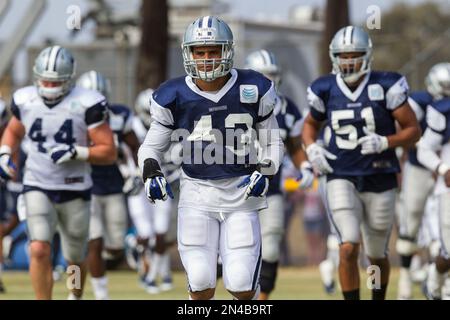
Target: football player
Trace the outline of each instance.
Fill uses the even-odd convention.
[[[269,177],[277,173],[282,157],[284,147],[280,137],[276,118],[273,112],[277,97],[273,82],[256,71],[233,69],[234,43],[232,31],[223,20],[212,16],[206,16],[197,19],[186,28],[182,43],[182,55],[187,76],[173,79],[164,83],[153,93],[151,101],[152,125],[139,151],[139,164],[142,170],[147,196],[151,202],[168,199],[173,194],[160,168],[161,156],[173,140],[183,143],[183,157],[180,181],[180,195],[178,217],[178,248],[188,279],[190,299],[205,300],[214,298],[216,283],[217,260],[219,255],[223,265],[223,277],[225,288],[237,299],[256,299],[258,295],[261,258],[261,234],[258,211],[267,207],[265,197],[269,184]],[[257,138],[261,151],[257,152],[255,144]]]
[[[301,173],[301,181],[299,187],[302,189],[310,188],[314,179],[314,175],[311,164],[306,160],[306,156],[301,146],[301,139],[300,134],[303,123],[303,119],[298,107],[289,99],[285,96],[279,93],[278,89],[281,82],[281,69],[277,62],[273,53],[263,49],[250,53],[247,57],[245,63],[245,68],[252,69],[261,73],[273,82],[278,93],[273,113],[276,117],[280,131],[281,137],[286,147],[288,153],[295,166]],[[280,186],[281,172],[281,167],[277,174],[270,181],[267,196],[268,208],[261,210],[259,217],[261,226],[262,238],[262,261],[260,278],[261,292],[259,298],[261,300],[267,300],[274,288],[277,275],[278,264],[280,256],[280,246],[284,232],[284,201]]]
[[[435,259],[435,263],[429,268],[428,277],[426,285],[426,291],[428,299],[442,299],[441,290],[450,267],[450,256],[449,254],[450,242],[450,145],[449,140],[450,134],[450,63],[442,63],[435,65],[429,72],[439,74],[438,79],[434,84],[434,88],[443,98],[433,102],[427,107],[426,114],[426,122],[427,127],[418,146],[417,155],[419,162],[438,176],[434,192],[439,198],[438,203],[440,240],[441,244],[440,253]]]
[[[412,299],[412,283],[410,269],[412,257],[417,252],[417,237],[425,209],[426,201],[431,194],[435,183],[432,173],[417,161],[416,148],[414,147],[409,150],[407,160],[404,165],[402,179],[402,191],[400,196],[401,206],[399,212],[399,237],[396,243],[396,247],[401,259],[401,266],[398,287],[398,299]],[[438,85],[446,75],[444,67],[441,63],[431,68],[425,80],[427,91],[419,91],[411,93],[408,102],[415,113],[421,127],[423,133],[426,128],[426,122],[425,115],[427,106],[433,102],[442,98],[442,88]]]
[[[97,300],[104,300],[109,299],[105,263],[102,256],[105,246],[115,256],[122,256],[127,226],[127,210],[125,197],[123,193],[124,180],[117,164],[109,165],[92,165],[92,178],[93,182],[89,234],[89,249],[88,260],[94,294]],[[137,162],[137,151],[139,147],[139,142],[132,129],[133,117],[131,110],[126,106],[109,103],[108,111],[108,119],[109,125],[114,134],[117,149],[122,142],[128,145]],[[96,90],[109,100],[110,96],[110,81],[100,73],[92,70],[83,74],[78,78],[77,85],[86,89]]]
[[[3,222],[6,217],[7,212],[6,191],[6,185],[0,180],[0,293],[4,293],[5,289],[4,285],[2,281],[3,261],[3,249],[2,242],[4,235],[4,231]],[[0,139],[2,136],[8,120],[6,105],[0,97]]]
[[[128,198],[130,214],[136,228],[138,236],[138,242],[142,245],[144,250],[141,250],[141,258],[142,262],[146,262],[146,254],[150,255],[151,266],[145,266],[141,272],[141,282],[148,293],[155,294],[161,291],[167,291],[173,289],[173,284],[170,265],[170,255],[168,249],[170,245],[174,243],[175,236],[169,232],[172,218],[177,206],[177,202],[179,185],[179,165],[171,161],[171,156],[176,145],[172,144],[169,150],[165,153],[161,164],[163,173],[174,192],[174,198],[167,201],[159,201],[152,205],[148,202],[144,189],[137,195]],[[134,128],[141,142],[144,142],[147,133],[150,127],[151,120],[150,107],[150,100],[154,89],[147,89],[139,93],[135,104],[135,108],[137,116],[134,122]],[[157,279],[160,276],[161,283],[158,286]],[[151,252],[144,251],[147,246]]]
[[[19,89],[14,93],[11,105],[12,117],[3,135],[0,150],[0,176],[6,180],[14,175],[14,166],[11,160],[11,154],[17,150],[22,140],[26,142],[28,150],[23,181],[23,189],[26,211],[27,227],[30,239],[30,275],[36,299],[52,299],[52,290],[51,241],[57,227],[61,235],[62,249],[64,256],[74,273],[76,280],[68,299],[81,299],[85,273],[84,259],[86,255],[89,229],[90,201],[92,182],[90,174],[90,164],[113,164],[117,157],[112,132],[106,120],[107,110],[107,102],[100,93],[82,88],[74,87],[75,61],[69,50],[59,46],[50,46],[41,51],[35,61],[33,69],[34,85]]]
[[[330,44],[330,57],[333,63],[333,73],[322,77],[313,82],[308,89],[308,98],[311,110],[305,120],[302,135],[308,157],[318,174],[327,174],[326,192],[332,221],[340,241],[339,274],[344,299],[360,299],[360,284],[358,264],[358,256],[361,239],[370,262],[380,269],[380,287],[376,286],[372,289],[372,298],[376,300],[385,298],[389,275],[389,262],[387,254],[387,245],[394,219],[397,181],[396,174],[400,169],[394,149],[399,146],[405,147],[412,146],[420,138],[420,130],[414,113],[408,103],[408,86],[405,78],[397,73],[371,71],[372,43],[367,33],[360,27],[348,26],[338,30]],[[316,137],[324,121],[327,125],[324,134],[325,148],[316,143]],[[396,131],[396,121],[400,128]]]

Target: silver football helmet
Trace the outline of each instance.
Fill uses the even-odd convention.
[[[210,81],[228,74],[233,66],[234,50],[234,43],[232,31],[226,23],[216,17],[210,16],[204,16],[196,20],[188,26],[185,32],[181,46],[182,50],[183,61],[186,73],[193,78],[200,79],[206,81]],[[221,59],[193,59],[193,47],[200,46],[221,46]],[[208,71],[207,68],[212,66],[212,70]]]
[[[73,86],[73,80],[75,73],[75,61],[71,53],[68,49],[58,46],[52,46],[46,48],[40,52],[35,61],[33,69],[34,83],[38,89],[38,93],[46,103],[55,104],[62,100],[64,96],[69,93]],[[49,86],[47,82],[52,82],[55,84]]]
[[[350,84],[356,82],[363,75],[370,72],[372,59],[372,42],[367,32],[365,32],[362,28],[354,26],[349,26],[342,28],[336,33],[331,42],[329,48],[329,53],[333,66],[333,72],[340,75],[346,83]],[[342,53],[353,53],[355,52],[363,53],[360,57],[347,59],[342,58],[338,55]],[[362,66],[358,70],[357,68],[358,64]]]
[[[435,99],[440,99],[444,97],[450,97],[450,63],[438,63],[431,68],[428,74],[425,79],[425,83],[428,91]]]
[[[135,111],[137,115],[147,129],[150,127],[151,120],[150,107],[150,100],[154,90],[150,88],[145,90],[144,90],[139,93],[136,99],[135,106]]]
[[[281,69],[277,62],[273,53],[263,49],[253,52],[248,55],[245,61],[245,68],[254,70],[263,74],[268,78],[273,81],[277,88],[281,82]]]
[[[92,90],[95,90],[99,92],[108,99],[110,94],[111,88],[110,82],[107,78],[97,71],[92,70],[82,74],[78,79],[76,84],[81,87]]]

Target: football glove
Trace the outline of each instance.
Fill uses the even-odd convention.
[[[319,175],[330,173],[334,172],[327,160],[327,158],[331,160],[336,160],[337,158],[336,156],[317,144],[318,143],[311,143],[306,149],[307,156],[313,167]]]
[[[161,200],[165,201],[169,197],[173,199],[174,197],[170,185],[163,176],[159,176],[147,179],[145,183],[145,190],[147,198],[149,199],[151,203],[155,203],[155,200]]]
[[[87,160],[89,152],[88,147],[84,147],[71,145],[57,145],[50,150],[50,156],[53,162],[58,165],[67,162],[71,160]]]
[[[14,175],[16,168],[11,159],[11,151],[10,147],[5,145],[0,148],[0,181],[6,181],[12,178]]]
[[[269,181],[268,177],[264,175],[257,171],[254,171],[252,174],[244,178],[242,182],[237,187],[240,188],[247,187],[245,194],[245,201],[250,197],[261,197],[265,196],[268,190],[269,185]]]
[[[364,126],[363,130],[366,135],[358,140],[358,144],[362,145],[361,146],[361,154],[366,155],[371,154],[380,153],[388,149],[388,140],[386,136],[382,136],[377,134],[373,132],[369,132],[369,130],[365,127]]]
[[[299,187],[301,189],[307,189],[311,187],[315,178],[312,165],[307,161],[305,161],[301,164],[300,173],[300,177],[296,178],[298,179],[296,180],[300,182]]]
[[[151,203],[155,203],[155,200],[161,200],[165,201],[169,197],[173,199],[174,197],[170,185],[166,180],[163,175],[157,160],[151,158],[147,158],[144,162],[143,176],[145,191],[147,197]]]

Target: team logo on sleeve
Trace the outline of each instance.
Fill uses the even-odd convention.
[[[255,85],[240,85],[240,102],[243,103],[257,103],[258,99],[258,87]]]
[[[382,87],[378,84],[373,84],[368,86],[368,96],[371,101],[379,101],[384,99],[384,92]]]

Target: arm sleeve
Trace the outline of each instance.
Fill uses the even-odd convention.
[[[446,129],[446,119],[445,115],[441,113],[431,106],[428,106],[426,114],[427,128],[423,136],[418,144],[417,153],[417,157],[419,162],[430,170],[435,172],[439,165],[442,161],[438,155],[438,151],[441,149],[444,136],[443,135]]]
[[[407,101],[408,97],[409,87],[406,78],[403,76],[389,88],[386,94],[386,107],[389,111],[393,111],[402,105]]]
[[[307,92],[307,98],[310,109],[311,116],[317,121],[324,121],[327,117],[326,111],[325,104],[323,100],[315,91],[314,87],[308,87]]]
[[[14,97],[11,102],[11,104],[10,108],[11,112],[13,115],[14,116],[19,120],[21,120],[20,110],[16,103]]]
[[[438,152],[441,148],[443,136],[429,128],[427,128],[423,136],[418,144],[417,153],[417,157],[419,162],[431,171],[435,172],[442,161],[438,155]]]
[[[277,96],[275,91],[273,82],[272,82],[270,87],[266,93],[262,96],[259,103],[258,116],[258,122],[262,122],[269,118],[272,114],[276,103]]]
[[[108,104],[106,100],[103,100],[85,110],[85,121],[88,127],[88,129],[92,129],[100,125],[105,121],[106,121],[108,113]]]
[[[283,157],[284,149],[284,145],[281,139],[277,121],[275,115],[272,113],[267,119],[263,121],[256,124],[256,128],[261,151],[259,158],[260,163],[271,163],[270,168],[262,168],[261,173],[265,175],[274,175],[277,173]]]
[[[150,128],[148,131],[144,141],[140,147],[138,151],[138,164],[142,175],[144,166],[144,161],[149,158],[155,159],[160,164],[164,153],[169,149],[171,142],[171,135],[173,130],[163,125],[156,121],[152,121]]]

